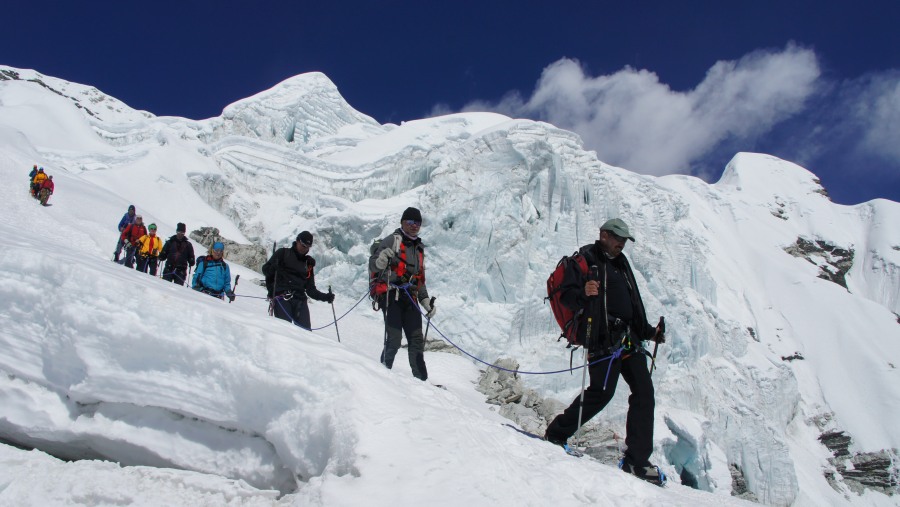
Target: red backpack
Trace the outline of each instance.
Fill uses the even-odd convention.
[[[586,259],[577,251],[571,256],[563,256],[547,280],[547,296],[544,301],[549,301],[552,313],[561,329],[560,339],[565,337],[570,345],[584,345],[577,339],[578,327],[577,322],[582,310],[577,313],[572,311],[561,302],[561,287],[565,273],[569,265],[574,262],[583,274],[587,275],[589,270]]]

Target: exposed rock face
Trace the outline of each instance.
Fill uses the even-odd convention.
[[[745,476],[740,466],[734,463],[729,464],[729,466],[732,478],[732,495],[749,501],[758,502],[758,499],[754,493],[750,491],[747,485]]]
[[[862,494],[866,488],[890,495],[900,492],[898,486],[900,478],[900,470],[895,464],[898,460],[898,453],[896,449],[882,450],[875,452],[851,453],[849,449],[852,438],[843,431],[831,431],[822,434],[819,439],[835,456],[829,460],[834,469],[826,470],[825,476],[828,481],[838,492],[846,488],[857,494]]]
[[[201,245],[195,251],[196,255],[201,255],[213,245],[217,241],[222,242],[225,246],[225,259],[248,267],[256,271],[261,272],[262,265],[267,261],[267,252],[263,247],[256,245],[245,245],[239,244],[229,239],[221,237],[217,228],[207,227],[203,227],[190,233],[190,238],[198,242]]]
[[[821,240],[812,241],[799,237],[794,245],[784,248],[786,252],[797,257],[803,258],[820,268],[819,278],[825,279],[847,288],[845,276],[852,266],[854,258],[854,250],[850,248],[845,249]]]

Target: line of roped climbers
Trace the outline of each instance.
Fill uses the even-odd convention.
[[[590,269],[583,272],[574,261],[567,266],[560,288],[560,301],[576,315],[574,322],[579,343],[584,344],[584,366],[549,372],[512,371],[524,374],[553,374],[583,368],[582,390],[566,410],[551,421],[543,438],[568,450],[567,442],[583,424],[600,412],[612,400],[620,374],[631,389],[626,424],[626,450],[620,464],[622,469],[652,483],[663,484],[666,477],[649,460],[652,451],[655,395],[643,341],[665,342],[665,331],[662,319],[657,327],[650,324],[629,262],[622,251],[627,241],[634,239],[624,221],[615,217],[601,225],[598,240],[578,250]],[[381,363],[390,370],[405,333],[408,344],[408,358],[412,374],[423,382],[428,376],[424,355],[423,316],[430,322],[436,310],[427,290],[425,272],[425,249],[421,239],[422,215],[418,209],[411,207],[402,212],[399,229],[371,245],[369,263],[370,280],[369,286],[374,308],[382,312],[385,324]],[[314,274],[315,260],[309,253],[315,239],[309,231],[302,231],[290,247],[277,249],[263,266],[270,315],[293,323],[305,329],[311,329],[308,298],[333,304],[335,294],[317,289]],[[210,249],[209,255],[198,258],[191,288],[219,297],[236,298],[230,287],[230,270],[222,259],[224,248],[218,241]],[[171,281],[181,284],[186,279],[185,268],[193,265],[193,250],[182,245],[181,255],[173,253],[172,246],[184,241],[184,224],[179,223],[177,233],[160,249]],[[133,221],[121,228],[127,258],[133,257],[135,249],[145,250],[141,237],[133,241],[141,222],[132,205],[122,222]],[[485,365],[510,371],[477,358],[455,344],[435,326],[442,338],[469,357]],[[584,387],[586,374],[590,376],[590,386]],[[116,260],[121,249],[117,245]]]
[[[50,195],[54,194],[55,186],[52,176],[45,173],[44,168],[35,164],[29,174],[29,192],[32,197],[40,202],[43,206],[47,206]]]

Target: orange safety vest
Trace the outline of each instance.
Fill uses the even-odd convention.
[[[398,278],[404,279],[407,271],[407,249],[405,243],[401,240],[400,245],[399,262],[392,270]],[[418,259],[419,273],[409,277],[408,281],[415,284],[417,291],[425,282],[424,250],[418,250]],[[373,284],[371,295],[376,297],[386,293],[389,289],[386,281],[374,279],[378,276],[374,273],[372,274]]]

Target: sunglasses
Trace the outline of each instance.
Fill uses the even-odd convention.
[[[421,221],[409,220],[405,220],[404,223],[409,226],[413,226],[420,227],[421,225]]]

